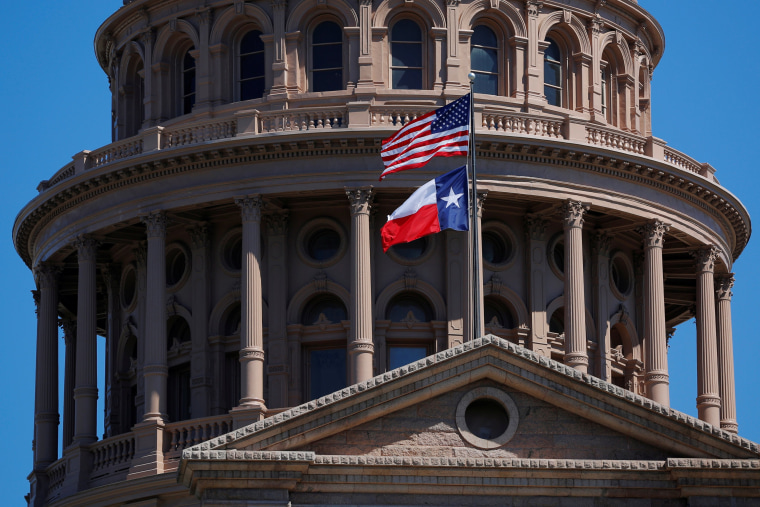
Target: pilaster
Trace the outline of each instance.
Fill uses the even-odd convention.
[[[596,334],[598,338],[597,359],[594,369],[597,377],[611,383],[610,344],[610,328],[609,324],[610,304],[610,291],[609,287],[610,279],[610,250],[613,237],[605,231],[599,230],[592,235],[592,264],[594,313],[596,324]]]
[[[586,341],[585,302],[583,260],[583,247],[582,230],[585,214],[589,207],[580,202],[568,200],[561,205],[561,212],[563,217],[565,262],[564,271],[565,282],[564,301],[565,343],[565,364],[587,374],[589,362]]]
[[[267,234],[268,283],[269,329],[268,335],[269,343],[268,373],[269,385],[269,397],[268,404],[270,408],[284,408],[288,406],[288,389],[290,375],[288,361],[287,311],[288,297],[287,289],[288,283],[287,231],[288,221],[288,213],[285,209],[266,216]]]
[[[208,333],[210,278],[209,259],[211,254],[210,229],[207,223],[200,223],[188,229],[191,241],[192,272],[191,276],[192,292],[192,324],[193,328],[191,358],[191,398],[192,418],[211,416],[210,404],[212,381],[207,358],[210,353],[208,342]]]
[[[527,347],[545,357],[551,357],[550,349],[547,341],[548,321],[546,313],[546,300],[544,290],[544,281],[546,265],[546,231],[548,222],[544,217],[534,214],[526,214],[523,222],[525,237],[525,264],[526,286],[528,290],[528,310],[531,321]]]
[[[370,249],[370,237],[369,216],[373,198],[373,186],[354,188],[345,188],[350,203],[351,219],[351,301],[350,316],[351,324],[348,341],[349,369],[349,383],[352,384],[370,379],[373,375],[373,360],[374,348],[372,331],[373,327]]]

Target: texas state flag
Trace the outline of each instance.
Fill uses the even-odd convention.
[[[383,250],[387,251],[392,245],[412,241],[421,237],[448,229],[463,231],[469,230],[468,209],[468,184],[466,167],[463,166],[428,182],[419,188],[398,208],[388,217],[388,221],[381,231]]]

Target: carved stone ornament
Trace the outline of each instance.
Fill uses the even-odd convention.
[[[488,195],[487,191],[478,191],[477,202],[477,214],[478,218],[482,218],[483,207]]]
[[[636,228],[636,232],[642,235],[644,249],[657,247],[658,248],[662,248],[664,243],[664,235],[669,231],[670,226],[658,220],[651,220],[644,225]]]
[[[446,5],[449,7],[456,7],[460,4],[460,0],[446,0]]]
[[[201,223],[188,229],[191,239],[192,249],[200,249],[208,247],[210,243],[209,226],[207,223]]]
[[[322,292],[327,291],[328,278],[325,272],[321,269],[314,277],[312,281],[312,287],[315,292]]]
[[[528,0],[526,3],[526,9],[529,17],[538,17],[540,10],[543,6],[543,2],[535,0]]]
[[[690,254],[695,258],[697,273],[708,272],[713,272],[714,270],[715,261],[717,260],[719,251],[714,245],[710,245],[691,251]]]
[[[55,289],[57,279],[62,270],[60,266],[53,265],[43,261],[33,268],[34,277],[39,289]]]
[[[374,352],[374,343],[367,341],[353,341],[349,346],[350,352],[358,352],[363,351],[370,352]]]
[[[264,361],[264,350],[251,348],[248,348],[240,350],[239,355],[240,358],[246,360],[255,360]]]
[[[273,10],[277,10],[284,11],[287,7],[287,0],[272,0],[271,5],[273,9]]]
[[[492,294],[498,294],[501,292],[502,284],[503,283],[501,279],[498,275],[494,274],[490,279],[491,291]]]
[[[146,233],[148,238],[164,238],[166,234],[166,229],[168,221],[165,212],[161,211],[154,211],[141,218],[142,222],[146,225]]]
[[[548,221],[539,215],[529,214],[524,216],[524,230],[527,239],[539,241],[544,240]]]
[[[288,210],[284,210],[265,215],[265,218],[269,234],[275,236],[283,236],[287,234],[288,218]]]
[[[593,233],[592,240],[592,248],[593,252],[600,256],[606,257],[609,256],[610,251],[613,237],[610,234],[603,230],[598,230]]]
[[[604,22],[598,14],[591,18],[588,25],[594,35],[600,35],[604,27]]]
[[[415,288],[417,284],[417,274],[415,270],[411,267],[406,269],[404,273],[402,278],[404,283],[405,290],[411,290]]]
[[[39,306],[41,298],[40,290],[34,289],[30,291],[32,295],[34,304],[35,304],[35,312],[38,316],[39,312]]]
[[[731,273],[723,275],[715,277],[715,282],[716,298],[719,300],[731,300],[733,295],[732,290],[735,280],[734,275]]]
[[[589,206],[577,201],[567,200],[562,205],[560,209],[563,219],[564,228],[582,228],[584,221],[584,215],[589,210]]]
[[[97,248],[99,242],[85,235],[79,235],[73,243],[76,248],[79,261],[89,261],[93,262],[96,260]]]
[[[346,194],[350,202],[352,215],[363,214],[369,214],[369,213],[374,195],[372,186],[368,186],[366,187],[351,188],[345,187]]]
[[[255,195],[242,198],[236,198],[234,202],[241,208],[243,222],[261,222],[261,210],[264,203],[260,195]]]
[[[135,258],[135,262],[138,268],[145,268],[147,261],[147,250],[145,244],[139,244],[141,245],[133,250],[133,254]]]
[[[71,345],[76,338],[76,321],[72,319],[68,318],[59,319],[59,326],[63,333],[63,338],[66,344],[67,345]]]

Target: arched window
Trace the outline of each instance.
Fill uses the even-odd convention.
[[[547,39],[548,45],[544,52],[544,93],[549,104],[556,106],[562,106],[562,76],[561,53],[560,49],[556,42],[551,39]]]
[[[392,322],[428,322],[432,320],[433,312],[428,302],[413,292],[402,292],[392,298],[388,305],[386,312],[386,319]]]
[[[188,114],[192,112],[196,97],[196,62],[191,53],[195,50],[192,46],[184,55],[182,65],[182,88],[181,92],[182,100],[182,114]]]
[[[136,135],[142,126],[144,119],[144,66],[142,60],[138,56],[133,55],[127,64],[125,72],[126,74],[123,89],[124,108],[122,110],[123,118],[120,118],[120,122],[123,126],[123,131],[120,130],[117,135],[119,139]]]
[[[491,296],[484,297],[484,320],[486,327],[512,329],[517,326],[514,325],[515,320],[509,308],[495,297]]]
[[[607,65],[603,65],[601,69],[601,107],[602,115],[606,118],[609,123],[610,117],[608,110],[608,105],[610,101],[608,96],[609,90],[608,82],[609,76],[609,70]]]
[[[410,19],[401,19],[391,27],[391,88],[396,89],[423,89],[423,52],[422,31],[419,25]]]
[[[330,21],[325,21],[316,26],[312,34],[311,60],[312,64],[311,83],[311,91],[318,92],[344,89],[343,74],[343,35],[341,27],[337,23]]]
[[[252,30],[245,34],[241,40],[239,54],[239,92],[241,101],[246,100],[259,98],[263,97],[265,85],[265,67],[264,44],[261,38],[262,32],[256,30]]]
[[[191,341],[191,332],[187,321],[182,317],[174,315],[167,320],[167,348],[176,351],[180,354],[169,367],[167,383],[167,412],[171,421],[177,421],[189,419],[191,415],[190,374],[190,366],[189,355],[185,355],[177,346]]]
[[[499,74],[498,55],[498,41],[494,32],[488,27],[484,25],[478,25],[474,29],[471,41],[471,70],[476,76],[473,86],[474,92],[494,95],[498,94],[499,82],[498,78]]]
[[[179,344],[185,343],[191,341],[191,333],[190,328],[187,322],[184,318],[177,316],[172,316],[167,321],[167,349],[173,348],[175,341]]]
[[[348,313],[346,308],[342,301],[337,296],[331,295],[320,295],[311,299],[306,305],[302,314],[302,325],[313,325],[319,323],[338,323],[342,321],[348,320]]]
[[[549,331],[560,335],[564,333],[564,308],[560,306],[551,316],[549,322]]]

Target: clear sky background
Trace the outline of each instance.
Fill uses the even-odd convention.
[[[30,292],[35,287],[32,275],[13,249],[11,230],[17,212],[36,195],[39,181],[47,179],[81,150],[95,149],[110,143],[110,100],[107,78],[96,62],[92,42],[97,27],[122,4],[122,0],[49,0],[41,2],[4,2],[3,11],[5,22],[0,34],[0,104],[3,158],[0,165],[5,185],[0,203],[0,231],[5,231],[0,247],[3,290],[0,294],[5,329],[0,340],[2,363],[0,370],[0,434],[4,440],[0,472],[1,505],[26,505],[22,497],[30,490],[26,478],[32,467],[32,453],[36,322],[34,306]],[[662,24],[667,38],[664,56],[654,73],[652,89],[653,134],[667,141],[669,145],[717,169],[716,177],[747,206],[752,217],[760,217],[758,136],[760,65],[749,50],[756,46],[756,20],[760,18],[760,1],[740,0],[731,4],[733,16],[722,16],[725,6],[713,0],[639,0]],[[743,437],[760,442],[760,403],[757,395],[760,384],[760,343],[754,319],[760,314],[756,290],[760,287],[760,239],[754,238],[733,268],[737,276],[732,307],[739,430]],[[695,331],[693,320],[678,327],[669,351],[672,407],[696,417],[696,362]]]

